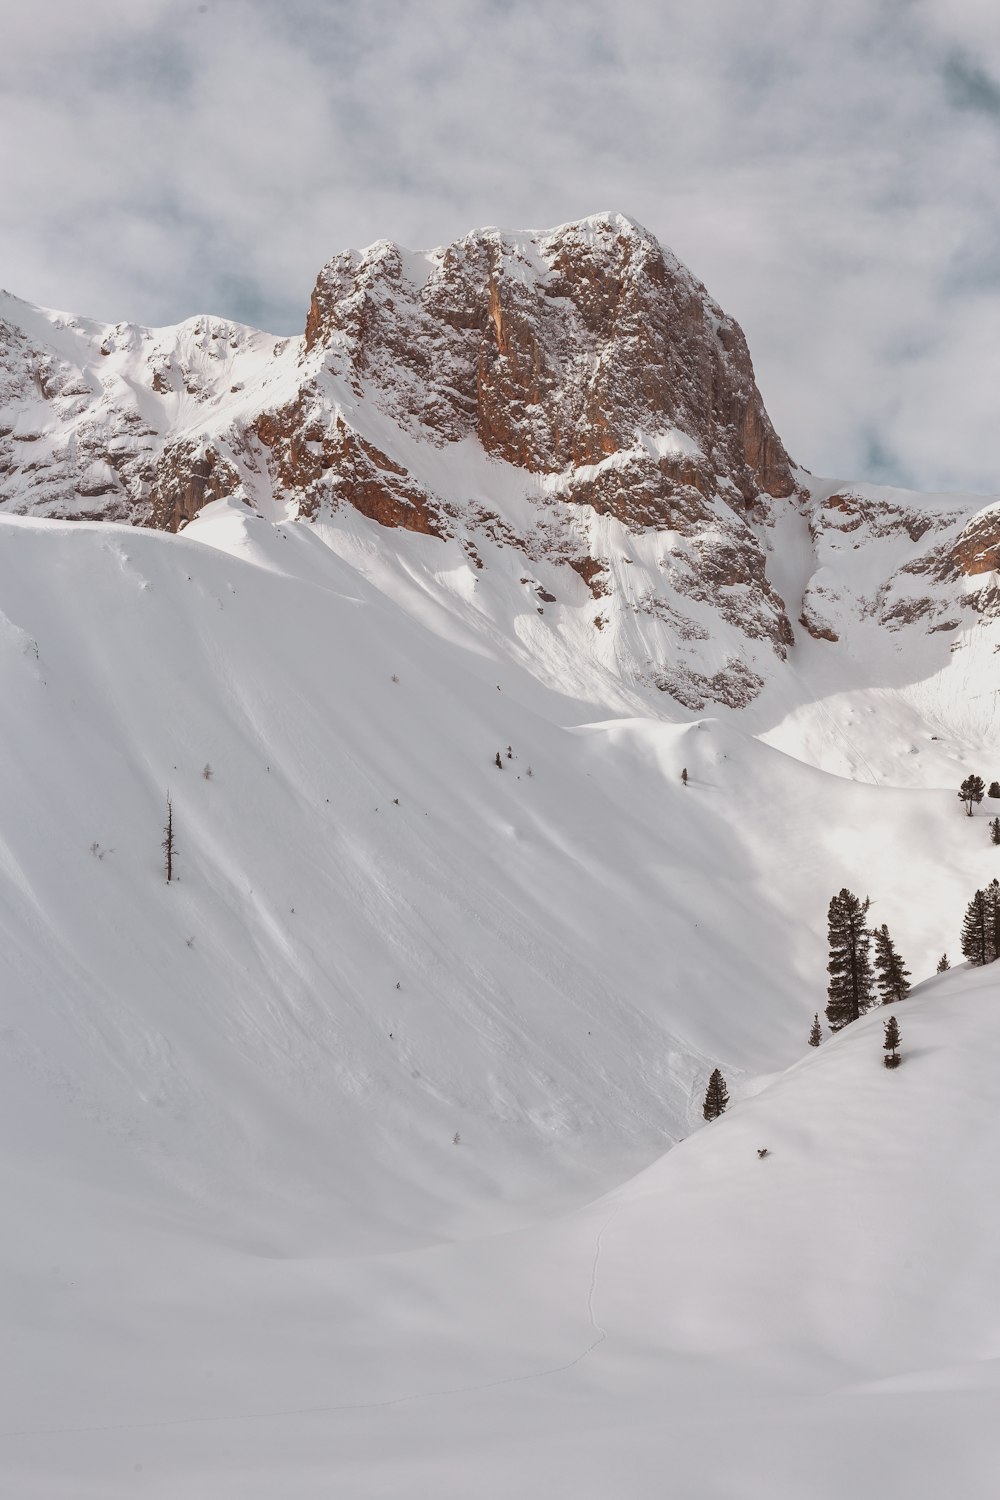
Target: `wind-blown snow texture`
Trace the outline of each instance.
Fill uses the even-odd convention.
[[[387,527],[357,507],[263,491],[209,502],[179,535],[106,521],[0,516],[0,664],[6,709],[0,823],[1,1101],[5,1331],[0,1467],[12,1495],[548,1497],[991,1495],[995,1487],[996,1056],[1000,1041],[992,968],[925,979],[956,938],[965,900],[996,871],[982,810],[965,819],[954,790],[970,769],[994,779],[996,623],[964,573],[925,586],[956,627],[934,631],[920,609],[888,618],[925,531],[959,525],[976,503],[820,484],[797,475],[795,493],[758,500],[741,525],[766,562],[766,590],[814,628],[754,645],[709,579],[687,674],[751,651],[760,682],[744,706],[694,710],[650,680],[647,661],[675,650],[675,623],[631,607],[675,541],[659,524],[565,502],[614,578],[601,631],[588,583],[544,548],[531,562],[505,529]],[[870,895],[921,985],[898,1010],[904,1066],[882,1068],[879,1012],[805,1056],[811,1014],[824,1006],[825,904],[841,884]],[[525,497],[476,435],[418,449],[440,497],[450,462],[496,478],[510,532],[527,535]],[[703,1128],[700,1099],[717,1064],[737,1101],[723,1120]],[[159,847],[169,792],[175,813],[178,881],[165,884]]]

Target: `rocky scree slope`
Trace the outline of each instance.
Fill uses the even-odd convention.
[[[278,338],[207,316],[164,329],[100,325],[0,297],[0,508],[22,515],[116,520],[178,531],[208,502],[228,497],[271,519],[314,518],[348,505],[380,525],[433,535],[460,549],[462,566],[481,572],[485,539],[502,545],[519,572],[528,608],[586,608],[608,666],[631,682],[662,689],[693,712],[712,702],[744,706],[779,668],[800,624],[817,639],[838,640],[845,619],[871,618],[892,628],[954,629],[966,608],[993,611],[998,600],[992,571],[1000,556],[1000,509],[966,497],[924,497],[867,486],[818,483],[792,464],[764,409],[743,334],[694,277],[642,227],[622,215],[603,214],[539,234],[479,230],[442,249],[414,254],[386,241],[336,257],[319,273],[302,338]],[[777,552],[784,595],[773,583]]]

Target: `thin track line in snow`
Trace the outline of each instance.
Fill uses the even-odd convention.
[[[608,1331],[597,1321],[594,1309],[603,1238],[621,1206],[616,1204],[597,1233],[587,1298],[588,1318],[595,1336],[579,1354],[565,1363],[528,1373],[475,1384],[414,1392],[378,1401],[342,1403],[267,1409],[215,1415],[156,1419],[148,1421],[24,1428],[0,1430],[0,1439],[23,1437],[152,1430],[312,1415],[322,1415],[388,1408],[423,1399],[429,1400],[476,1393],[505,1386],[547,1378],[573,1369],[606,1340]]]

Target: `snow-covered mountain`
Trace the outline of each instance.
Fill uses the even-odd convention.
[[[14,514],[111,519],[176,531],[212,499],[232,498],[267,518],[328,515],[350,507],[382,524],[454,541],[473,570],[481,567],[484,542],[501,541],[517,561],[526,599],[536,606],[590,596],[590,628],[602,634],[594,650],[630,681],[655,685],[689,709],[748,703],[775,674],[801,630],[833,641],[855,619],[948,633],[975,612],[995,610],[1000,510],[973,497],[926,497],[864,485],[818,482],[791,463],[764,409],[742,332],[680,263],[634,220],[606,213],[538,235],[481,230],[446,248],[413,254],[385,241],[335,258],[319,274],[301,338],[278,338],[207,316],[161,330],[101,325],[0,299],[0,508]]]
[[[956,941],[964,903],[997,869],[983,807],[966,819],[954,792],[969,770],[996,777],[994,509],[973,496],[925,496],[813,478],[790,463],[762,408],[741,333],[683,268],[631,220],[602,216],[538,236],[484,232],[422,257],[383,244],[333,260],[319,277],[304,338],[282,340],[205,318],[165,331],[102,327],[5,301],[0,331],[0,670],[5,706],[0,806],[0,1188],[7,1211],[0,1280],[6,1301],[0,1473],[17,1496],[536,1496],[794,1496],[990,1494],[998,1450],[982,1437],[1000,1331],[989,1290],[995,1256],[992,969],[927,978]],[[824,1008],[826,902],[843,885],[870,896],[923,988],[899,1008],[905,1066],[885,1072],[875,1014],[803,1060],[811,1015]],[[704,1082],[720,1065],[737,1102],[727,1118],[702,1131]],[[164,881],[160,845],[170,795],[178,879]]]

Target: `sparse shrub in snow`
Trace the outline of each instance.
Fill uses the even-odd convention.
[[[503,768],[501,756],[499,751],[497,751],[495,757],[495,762],[496,768],[502,770]]]
[[[398,675],[394,672],[391,676],[391,681],[396,684],[398,684],[400,679]]]
[[[101,846],[99,842],[95,840],[90,847],[90,853],[99,860],[103,860],[107,854],[114,853],[114,849],[106,849]]]
[[[875,999],[869,949],[870,934],[865,925],[865,918],[870,905],[869,897],[863,902],[845,887],[831,900],[828,912],[828,934],[830,947],[828,996],[829,1000],[825,1013],[832,1031],[837,1031],[857,1018],[875,1004]]]
[[[813,1047],[817,1047],[821,1045],[822,1039],[822,1031],[818,1017],[818,1013],[815,1013],[813,1022],[809,1033],[808,1044]]]
[[[898,1024],[895,1016],[890,1016],[884,1024],[885,1035],[883,1045],[886,1054],[883,1060],[886,1067],[891,1068],[897,1067],[900,1061],[897,1051],[900,1045],[900,1036]]]
[[[211,780],[214,774],[213,770],[209,762],[203,766],[202,775],[203,779],[207,780]]]
[[[716,1067],[710,1076],[703,1107],[704,1118],[709,1121],[718,1118],[725,1110],[729,1102],[728,1089],[720,1070]]]
[[[688,783],[688,772],[686,767],[682,769],[681,776],[682,783],[686,786]]]
[[[945,972],[949,970],[951,966],[948,958],[947,953],[943,953],[938,963],[936,972],[939,973]]]
[[[507,747],[506,755],[508,760],[510,760],[513,758],[512,751],[512,746],[509,744]]]
[[[991,798],[1000,798],[1000,783],[995,780],[990,783],[987,795]]]
[[[460,1134],[456,1131],[453,1136],[452,1141],[453,1145],[459,1145],[461,1141]]]
[[[529,777],[533,777],[533,768],[529,765],[526,770],[526,775]]]
[[[959,799],[965,804],[967,815],[971,817],[973,813],[973,806],[982,802],[985,792],[985,784],[982,778],[977,775],[969,775],[962,783],[958,795]]]
[[[878,989],[883,1004],[896,1003],[905,999],[910,988],[909,971],[905,969],[902,959],[895,948],[887,927],[883,925],[875,930],[875,963]]]

